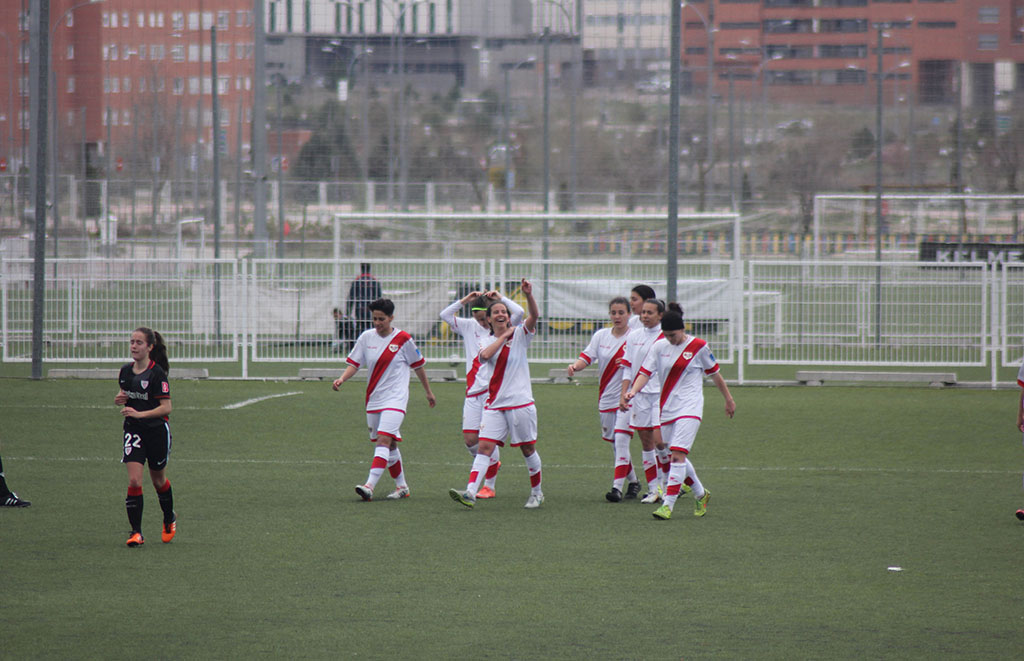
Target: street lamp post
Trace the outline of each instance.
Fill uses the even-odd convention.
[[[705,27],[707,38],[707,70],[706,93],[706,152],[708,169],[704,185],[706,204],[710,204],[710,199],[713,192],[714,142],[713,138],[714,130],[713,99],[714,64],[714,30],[713,26],[714,16],[714,0],[708,0],[708,15],[706,16],[698,9],[684,0],[681,4],[681,8],[690,8],[700,19]]]
[[[558,8],[565,16],[573,44],[573,78],[571,86],[569,115],[570,139],[570,210],[576,210],[578,183],[578,167],[577,118],[578,95],[582,89],[582,73],[583,63],[582,58],[583,0],[575,0],[575,29],[573,19],[563,3],[556,0],[543,0],[547,3]]]
[[[59,257],[59,228],[60,224],[59,197],[59,96],[57,85],[55,66],[49,66],[49,84],[52,101],[50,159],[52,164],[51,177],[53,220],[53,236],[54,258]],[[76,10],[89,5],[102,3],[106,0],[85,0],[68,8],[54,21],[49,26],[48,39],[51,63],[54,59],[53,50],[56,28]]]
[[[511,190],[513,182],[511,163],[511,148],[510,113],[511,97],[509,76],[511,70],[517,70],[528,64],[533,64],[537,58],[531,55],[526,59],[511,66],[503,66],[504,97],[503,112],[505,153],[504,158],[505,167],[504,186],[505,208],[506,212],[511,212]],[[509,221],[506,216],[506,227],[505,254],[507,260],[509,257]]]

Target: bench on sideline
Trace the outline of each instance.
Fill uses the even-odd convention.
[[[957,377],[955,373],[921,372],[885,372],[863,371],[819,371],[801,370],[796,372],[796,380],[804,385],[815,386],[820,386],[826,382],[856,382],[891,383],[901,382],[906,383],[927,383],[934,387],[942,387],[957,384]]]
[[[327,379],[332,381],[340,377],[344,371],[344,367],[337,368],[300,368],[298,374],[299,378],[305,380],[322,380]],[[457,371],[454,369],[442,369],[426,368],[425,371],[429,381],[433,382],[458,381]],[[352,378],[358,380],[367,380],[367,370],[361,370]],[[415,374],[411,372],[409,377],[416,378]]]
[[[114,380],[118,379],[119,368],[54,368],[47,371],[47,378],[106,379]],[[170,378],[175,379],[204,379],[209,378],[208,368],[200,368],[178,367],[171,365]]]
[[[569,378],[565,367],[550,369],[548,375],[549,381],[556,384],[581,383],[597,383],[599,374],[597,367],[592,365],[591,368],[576,372],[573,377]]]

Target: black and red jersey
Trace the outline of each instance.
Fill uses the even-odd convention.
[[[167,373],[152,360],[146,368],[141,374],[135,374],[133,370],[134,362],[129,362],[121,367],[118,378],[120,388],[127,396],[127,401],[125,405],[139,411],[146,411],[156,409],[160,404],[159,400],[171,397]],[[157,427],[162,425],[169,419],[165,416],[160,418],[149,418],[145,419],[125,418],[124,423],[124,430]]]

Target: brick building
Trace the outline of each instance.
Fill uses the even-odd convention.
[[[877,42],[881,31],[885,102],[910,94],[915,103],[951,103],[959,86],[964,104],[978,109],[993,108],[1024,90],[1024,0],[688,0],[683,8],[683,49],[684,83],[701,89],[706,84],[709,36],[714,48],[712,65],[716,91],[725,91],[731,74],[737,94],[779,102],[874,103],[878,69]]]
[[[138,169],[141,176],[148,176],[155,165],[167,173],[172,163],[210,157],[214,142],[211,61],[217,55],[221,148],[233,154],[239,129],[246,144],[249,140],[252,108],[253,24],[251,0],[177,0],[173,3],[151,0],[50,0],[51,81],[50,108],[56,119],[57,152],[63,171],[76,172],[88,162],[90,168],[102,167],[109,151],[111,162]],[[24,162],[29,136],[30,42],[27,0],[0,0],[0,95],[10,87],[10,96],[0,96],[3,120],[0,124],[0,154],[12,167]],[[211,46],[211,30],[216,25],[216,53]]]

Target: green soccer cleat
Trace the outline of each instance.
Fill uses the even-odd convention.
[[[695,500],[694,516],[701,517],[707,514],[707,508],[710,498],[710,491],[705,488],[704,496]]]
[[[475,505],[475,498],[467,491],[460,491],[456,489],[450,489],[449,494],[452,499],[468,508],[473,508]]]
[[[662,520],[670,520],[672,512],[668,505],[663,504],[663,505],[653,512],[652,514],[654,518]]]

